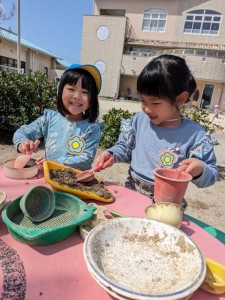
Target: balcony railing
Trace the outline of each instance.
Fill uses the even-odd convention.
[[[184,57],[185,59],[185,56],[191,56],[210,57],[219,58],[222,60],[221,63],[225,64],[225,53],[220,53],[216,51],[211,51],[195,49],[164,49],[166,50],[160,49],[151,49],[150,51],[146,51],[146,49],[140,50],[142,49],[137,49],[133,50],[126,50],[125,49],[124,54],[133,56],[144,57],[158,56],[164,54],[172,54]]]
[[[16,72],[17,74],[18,70],[18,69],[14,67],[4,65],[0,65],[0,71],[7,70],[14,72]],[[22,67],[20,70],[19,68],[19,72],[20,74],[24,74],[24,70]]]

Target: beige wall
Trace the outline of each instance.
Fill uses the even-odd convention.
[[[130,21],[131,26],[134,33],[138,39],[162,40],[171,41],[178,40],[182,42],[212,43],[224,45],[225,43],[225,18],[223,18],[220,32],[220,36],[216,36],[187,34],[183,34],[183,31],[185,16],[188,11],[199,9],[211,9],[219,12],[225,14],[225,5],[224,1],[212,0],[190,0],[186,1],[182,0],[154,0],[150,1],[142,0],[104,0],[95,0],[94,14],[99,16],[100,8],[109,9],[122,9],[126,11],[126,16]],[[168,14],[166,28],[165,32],[160,33],[154,32],[141,32],[144,10],[149,9],[150,8],[158,8],[165,9]]]
[[[192,49],[214,49],[220,52],[225,52],[225,20],[223,16],[219,34],[215,36],[211,35],[187,34],[183,32],[186,14],[187,12],[198,9],[210,9],[215,10],[225,15],[225,8],[224,1],[212,0],[148,0],[95,0],[94,7],[94,16],[90,17],[84,17],[84,22],[82,48],[82,62],[91,60],[93,64],[97,59],[104,60],[107,66],[107,70],[103,76],[103,86],[101,96],[111,96],[116,87],[120,95],[125,95],[127,87],[131,88],[131,94],[136,96],[136,81],[139,74],[145,66],[152,58],[137,54],[132,55],[124,51],[126,47],[145,48],[152,48],[161,49],[162,53],[169,47]],[[225,111],[225,93],[224,89],[225,75],[225,63],[222,63],[222,58],[212,57],[207,57],[192,55],[184,55],[186,60],[197,81],[198,86],[200,93],[199,102],[200,104],[205,84],[209,84],[214,86],[213,94],[210,106],[213,107],[214,104],[221,103],[220,108]],[[142,24],[144,11],[150,8],[161,8],[166,10],[168,14],[165,32],[160,33],[154,32],[142,32]],[[111,10],[124,10],[127,23],[124,38],[121,34],[124,30],[124,23],[118,21],[120,18],[110,15],[104,16],[100,16],[100,9]],[[113,38],[103,42],[99,42],[96,38],[96,34],[97,26],[104,24],[109,27]],[[119,46],[119,52],[115,49]],[[117,51],[116,56],[113,51]]]
[[[121,78],[119,92],[119,96],[122,97],[122,98],[127,96],[127,91],[128,87],[131,91],[130,92],[130,96],[131,94],[132,98],[138,98],[138,96],[136,88],[137,80],[137,76],[129,76],[125,75],[124,77],[122,74]]]
[[[11,41],[6,40],[1,37],[0,51],[0,55],[3,56],[8,57],[13,59],[17,59],[17,49],[15,43],[9,42]],[[21,48],[21,61],[26,61],[26,48],[22,47]]]
[[[39,72],[45,73],[45,67],[48,68],[48,77],[50,81],[56,77],[57,77],[54,66],[55,66],[53,62],[54,59],[51,57],[35,50],[29,49],[28,48],[21,45],[20,52],[20,60],[25,62],[26,64],[26,68],[25,72],[29,72],[31,69],[33,72],[37,71],[41,71]],[[17,44],[10,41],[1,37],[0,50],[0,55],[8,58],[17,59]]]
[[[101,74],[103,83],[100,95],[107,97],[112,97],[115,91],[119,92],[118,91],[118,86],[120,77],[120,73],[121,63],[124,45],[124,41],[126,22],[126,18],[124,17],[88,16],[84,16],[83,21],[82,47],[81,56],[81,63],[85,64],[89,63],[95,65],[99,60],[105,64],[105,71]],[[109,37],[105,40],[99,40],[96,35],[97,31],[100,26],[107,26],[109,30]]]
[[[223,15],[221,26],[220,29],[220,33],[218,36],[208,35],[203,35],[195,34],[197,35],[189,34],[183,34],[183,29],[186,12],[197,9],[208,9],[217,11],[225,15],[225,5],[224,1],[212,0],[207,1],[205,0],[204,1],[198,0],[189,0],[187,1],[179,1],[179,12],[175,26],[176,30],[174,30],[174,36],[173,38],[178,40],[181,42],[187,42],[206,43],[222,45],[224,46],[225,42],[225,19]]]

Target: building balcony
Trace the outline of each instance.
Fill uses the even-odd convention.
[[[16,72],[17,74],[18,70],[16,67],[13,67],[5,65],[0,65],[0,72],[4,70],[7,70],[12,72]],[[19,69],[19,73],[24,74],[24,69],[22,68],[23,69]]]
[[[142,70],[150,60],[154,57],[164,54],[172,54],[177,55],[183,57],[186,61],[191,71],[197,80],[219,82],[225,82],[225,59],[222,53],[207,51],[208,50],[188,49],[158,49],[142,48],[138,49],[133,47],[133,49],[125,49],[124,52],[122,62],[122,69],[121,74],[134,76],[135,75],[139,75]]]

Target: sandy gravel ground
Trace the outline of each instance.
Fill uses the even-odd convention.
[[[220,230],[225,232],[225,199],[224,195],[225,187],[225,129],[221,132],[214,134],[220,144],[215,146],[215,150],[217,158],[217,163],[220,169],[220,180],[210,187],[200,189],[191,183],[189,185],[185,197],[188,203],[188,207],[186,211],[187,214],[213,226]],[[126,180],[129,165],[125,163],[118,163],[99,173],[99,177],[112,182],[123,185]],[[127,101],[113,101],[101,99],[100,102],[100,111],[102,115],[108,112],[108,110],[114,107],[132,112],[136,112],[140,110],[140,103]],[[0,163],[3,163],[6,159],[14,157],[18,155],[11,144],[6,144],[0,140]],[[221,115],[221,119],[213,121],[225,128],[225,116],[225,115]],[[45,150],[41,149],[32,157],[42,156]],[[100,148],[98,152],[101,152]]]

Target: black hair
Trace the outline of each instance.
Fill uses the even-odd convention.
[[[81,77],[82,83],[82,88],[86,89],[89,91],[90,95],[90,103],[88,110],[85,111],[84,118],[89,118],[90,123],[95,122],[99,114],[98,89],[97,91],[97,88],[96,83],[93,77],[89,72],[85,70],[80,68],[76,68],[76,69],[69,70],[64,73],[61,78],[59,84],[57,94],[57,108],[60,113],[64,116],[66,116],[70,112],[64,107],[63,103],[62,98],[63,89],[66,84],[72,85],[76,85],[76,84]]]
[[[153,96],[169,100],[172,104],[176,102],[176,97],[183,92],[185,91],[189,92],[189,98],[196,89],[196,82],[187,65],[184,59],[178,56],[165,54],[157,57],[153,59],[148,63],[139,76],[137,82],[137,90],[139,94]],[[188,98],[186,102],[189,100]]]

